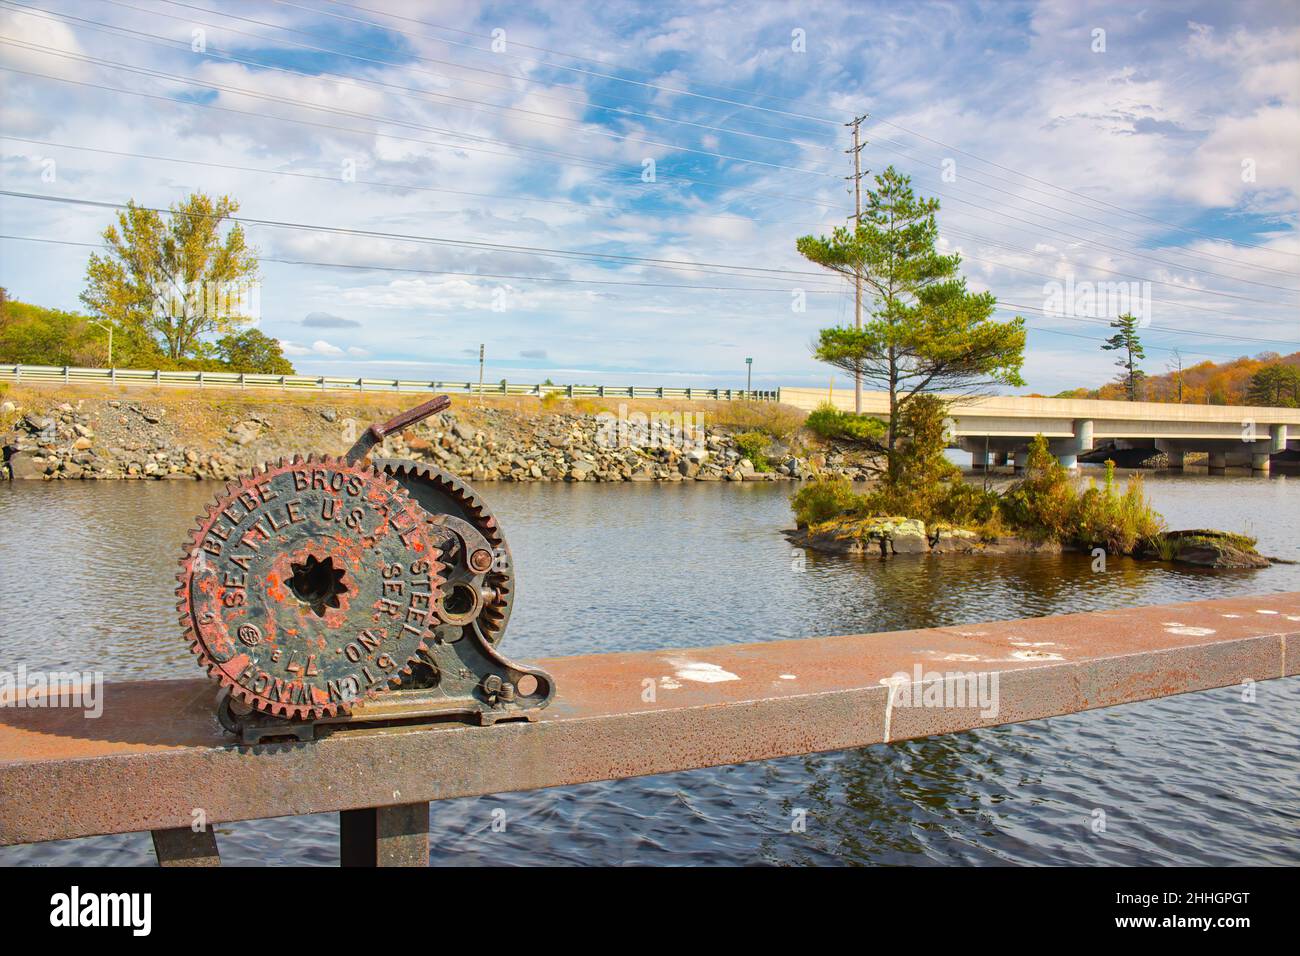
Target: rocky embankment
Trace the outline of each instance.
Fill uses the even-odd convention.
[[[0,405],[0,434],[9,476],[15,479],[231,479],[262,463],[297,454],[342,454],[369,423],[386,419],[412,405],[410,397],[331,402],[323,397],[286,396],[281,402],[217,393],[205,398],[145,397],[81,398],[12,396]],[[533,404],[499,407],[464,402],[386,441],[382,455],[426,460],[471,481],[735,481],[796,480],[816,475],[865,479],[867,471],[846,452],[833,449],[802,455],[775,441],[759,466],[737,448],[734,428],[706,423],[687,430],[669,423],[623,422],[614,410],[580,408],[564,402],[545,410]]]

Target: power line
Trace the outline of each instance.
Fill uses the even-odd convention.
[[[572,159],[574,155],[466,132],[421,124],[386,116],[372,116],[354,111],[329,108],[301,100],[275,96],[259,91],[193,79],[174,73],[143,67],[137,67],[115,61],[8,38],[0,38],[1,42],[40,52],[81,62],[88,62],[114,69],[220,91],[341,115],[370,119],[375,122],[441,133],[475,141],[490,143]],[[671,149],[705,155],[715,158],[820,176],[835,178],[834,174],[741,157],[650,141],[636,140],[616,134],[608,134],[616,138]],[[269,67],[284,72],[298,72],[275,67]],[[575,157],[589,162],[589,157]]]
[[[1264,344],[1291,346],[1300,346],[1300,340],[1290,341],[1226,334],[1153,325],[1147,325],[1140,328],[1161,332],[1183,335],[1214,338],[1237,342],[1250,342]],[[1067,315],[1037,307],[999,300],[999,306],[1005,305],[1017,310],[1034,312],[1046,317],[1095,324],[1100,324],[1112,327],[1109,319]]]
[[[14,42],[47,52],[57,56],[86,59],[105,65],[111,68],[115,68],[157,77],[161,77],[184,83],[201,86],[207,88],[215,88],[263,99],[309,108],[355,116],[364,114],[358,114],[348,111],[329,110],[323,107],[301,101],[273,97],[253,91],[235,87],[225,87],[218,84],[209,84],[187,79],[174,74],[163,71],[142,70],[112,61],[95,58],[85,58],[78,55],[38,45],[23,44],[19,41],[3,41],[7,42]],[[1075,240],[1104,248],[1113,251],[1118,251],[1174,268],[1197,272],[1216,277],[1286,292],[1300,292],[1299,290],[1274,285],[1241,278],[1177,263],[1173,263],[1166,260],[1136,252],[1130,252],[1121,248],[1098,242],[1092,239],[1055,229],[1037,222],[1011,217],[1006,217],[1015,221],[1024,223],[1037,229],[1044,229]],[[452,130],[447,130],[437,127],[428,127],[389,118],[382,118],[387,122],[440,132],[491,143],[496,143],[517,148],[539,152],[548,155],[557,155],[572,159],[576,159],[582,162],[591,162],[587,157],[575,157],[570,154],[565,154],[549,150],[541,150],[535,147],[530,147],[524,144],[518,144],[462,133]],[[708,151],[694,150],[688,147],[678,147],[671,144],[651,143],[665,148],[676,149],[701,153],[719,158],[736,160],[744,162],[748,162],[796,171],[812,173],[813,171],[798,167],[785,166],[781,164],[771,164],[756,160],[749,160],[739,157],[733,157],[722,154],[713,153]],[[1091,224],[1106,227],[1105,223],[1100,223],[1083,216],[1023,197],[1016,197],[1062,214],[1073,216]],[[1211,254],[1198,252],[1193,250],[1175,250],[1176,254],[1191,255],[1199,255],[1232,263],[1232,260]],[[990,211],[994,211],[985,206],[954,196],[950,196],[954,201]],[[1265,271],[1276,272],[1280,274],[1289,274],[1280,270],[1276,270],[1266,266],[1244,266],[1244,268],[1254,268]],[[284,68],[273,66],[267,66],[271,69],[284,70]],[[350,82],[359,82],[351,78],[342,77]],[[1245,297],[1237,297],[1250,301],[1260,302],[1260,300],[1252,300]],[[1006,190],[1000,190],[993,186],[989,186],[997,191],[1006,193]],[[301,71],[285,70],[303,75]],[[10,3],[10,0],[0,0],[0,2]],[[910,153],[901,154],[911,157]],[[379,84],[388,87],[391,84]],[[16,6],[23,6],[20,4],[10,4]],[[985,185],[982,181],[977,180],[980,184]],[[1136,235],[1131,233],[1123,233],[1127,235]],[[948,195],[941,191],[940,195]],[[242,60],[238,62],[251,62]],[[250,61],[257,65],[256,61]],[[125,91],[134,93],[137,91]],[[653,141],[641,141],[650,143]],[[80,20],[82,18],[71,18]],[[410,89],[399,87],[399,89]],[[504,109],[511,109],[509,106]]]
[[[725,263],[693,263],[689,261],[608,253],[587,252],[491,242],[480,240],[457,239],[291,222],[240,216],[226,216],[229,221],[247,224],[333,234],[339,234],[467,248],[530,253],[547,257],[574,259],[609,260],[624,263],[646,263],[665,270],[706,272],[711,269],[739,270],[737,272],[720,274],[767,274],[766,279],[778,275],[825,278],[823,273]],[[11,190],[0,190],[0,195],[45,202],[115,209],[137,208],[162,214],[173,214],[172,210],[149,206],[28,193]]]
[[[1118,205],[1029,175],[925,135],[890,120],[878,119],[880,123],[954,151],[977,161],[1003,170],[1014,175],[1073,196],[1079,201],[1099,204],[1117,212],[1188,233],[1233,244],[1261,248],[1269,248],[1263,244],[1240,241],[1214,235],[1142,214]],[[826,125],[835,125],[835,120],[802,112],[774,111],[762,106],[709,96],[629,79],[612,74],[592,72],[538,60],[529,60],[541,65],[650,88],[657,91],[697,97],[743,108],[779,113]],[[385,31],[419,39],[432,40],[469,48],[477,52],[486,52],[472,45],[460,43],[441,37],[431,37],[412,33],[369,20],[345,16],[283,0],[273,0],[273,2],[303,10],[365,25]],[[369,9],[337,0],[330,0],[336,4],[388,17],[460,33],[468,32],[439,26],[409,17]],[[751,92],[749,95],[792,102],[786,98]],[[176,0],[163,0],[174,5],[202,9]],[[1275,253],[1300,258],[1300,254],[1269,249]],[[577,59],[587,59],[553,51],[543,51]],[[526,80],[525,76],[513,78]],[[507,51],[506,56],[515,56]]]
[[[945,193],[939,193],[944,197],[959,203],[1002,215],[1006,219],[1024,224],[1040,230],[1074,240],[1092,246],[1149,261],[1172,268],[1240,283],[1290,293],[1300,294],[1300,289],[1279,286],[1242,278],[1167,260],[1111,245],[1028,220],[1008,215],[1004,212]]]
[[[85,146],[0,134],[0,139],[106,155],[254,173],[270,176],[284,176],[339,184],[339,176],[288,170],[270,169]],[[481,198],[554,204],[583,208],[601,208],[624,214],[635,214],[631,211],[611,204],[481,193],[418,184],[392,183],[357,178],[350,181],[355,184],[406,191],[428,191]],[[1090,265],[1090,270],[1204,295],[1237,297],[1211,290],[1196,290],[1165,281]],[[1060,276],[1027,269],[960,251],[963,260],[985,263],[999,268],[1060,282]],[[704,213],[692,213],[697,217],[768,224],[822,227],[823,223],[743,217],[735,215],[715,216]],[[944,226],[943,232],[986,242],[1004,248],[1037,256],[1042,255],[1031,250],[998,242],[980,235]],[[1232,318],[1241,318],[1235,314],[1184,303],[1152,298],[1154,303]]]
[[[409,142],[450,150],[519,158],[510,153],[462,144],[408,137],[395,133],[347,127],[284,116],[272,115],[173,98],[168,96],[99,83],[94,83],[0,65],[0,71],[41,78],[61,83],[157,100],[171,105],[210,110],[252,117],[256,119],[291,123],[370,137],[381,136],[387,139]],[[820,208],[831,208],[834,204],[816,197],[766,192],[746,187],[675,176],[662,182],[669,184],[703,186],[779,199],[805,202]],[[571,165],[593,169],[607,169],[626,173],[627,169],[620,165],[528,146],[517,146],[516,148],[565,158]],[[638,180],[623,181],[622,185],[652,185]],[[253,94],[255,98],[280,102],[273,97]],[[338,112],[325,107],[308,105],[313,109],[329,112]],[[486,139],[453,132],[450,134],[467,138]],[[177,77],[182,82],[205,85]],[[15,42],[0,37],[0,43]],[[344,114],[372,118],[364,114]],[[505,141],[506,146],[516,146]]]
[[[719,154],[675,145],[635,139],[554,114],[459,96],[435,90],[427,90],[353,76],[324,69],[308,71],[238,56],[208,44],[202,54],[237,63],[313,78],[321,76],[337,77],[352,85],[383,88],[399,91],[397,95],[423,100],[430,97],[500,111],[556,120],[560,123],[539,123],[537,125],[575,127],[596,135],[725,158]],[[187,42],[55,11],[42,11],[11,0],[0,0],[6,6],[22,8],[24,12],[76,22],[83,28],[110,35],[122,36],[166,49],[187,48]],[[782,138],[653,114],[643,113],[558,97],[545,97],[561,102],[665,122],[685,125],[712,132],[720,132],[768,141],[798,149],[813,149],[830,152],[834,149],[818,144],[793,142]],[[303,48],[392,67],[409,68],[404,65],[284,40]],[[265,41],[263,36],[224,26],[204,25]],[[417,74],[455,81],[459,78],[416,70]],[[141,8],[114,0],[107,0],[128,9],[144,12]],[[172,19],[189,20],[158,11],[160,15]],[[507,89],[493,85],[489,89]]]
[[[295,259],[258,255],[258,261],[289,265],[351,270],[421,274],[473,278],[509,279],[514,280],[589,285],[629,286],[687,290],[739,292],[790,293],[790,287],[712,286],[621,280],[607,280],[510,274],[473,272],[351,263],[327,262],[317,260]],[[0,239],[98,249],[102,248],[101,244],[95,243],[5,234],[0,234]],[[819,294],[837,294],[842,290],[830,288],[812,288],[803,290]]]
[[[790,287],[706,286],[623,280],[603,280],[462,271],[333,262],[265,256],[259,256],[259,261],[301,266],[369,271],[564,283],[580,285],[605,285],[730,292],[791,292]],[[1143,328],[1162,333],[1207,337],[1233,342],[1246,342],[1287,346],[1300,345],[1300,342],[1267,339],[1150,325]],[[1048,318],[1110,326],[1106,319],[1056,314],[1038,307],[999,300],[996,311],[1007,312],[1012,309],[1037,313]],[[89,248],[102,248],[101,244],[5,234],[0,239]],[[68,200],[64,197],[51,197],[61,201],[73,201],[92,205],[125,208],[123,204]],[[844,290],[829,288],[812,288],[806,290],[816,293],[839,294]],[[240,223],[263,224],[263,221],[237,217],[227,217]],[[137,206],[142,209],[158,212],[165,211],[155,207]],[[1037,331],[1052,331],[1038,326],[1032,326]],[[1,190],[0,195],[14,195]],[[24,194],[23,198],[40,198]]]
[[[775,109],[675,88],[629,79],[612,74],[605,74],[557,64],[543,64],[552,68],[638,86],[658,92],[697,98],[725,105],[751,109],[774,114],[826,123],[833,125],[833,121],[823,120],[801,113]],[[390,32],[400,33],[420,39],[433,40],[459,46],[466,45],[441,38],[413,34],[367,20],[336,14],[321,10],[299,7],[320,14],[361,24]],[[213,11],[176,0],[163,0],[174,5],[212,13]],[[284,0],[274,0],[289,6],[299,6]],[[514,79],[526,79],[515,75]]]
[[[338,174],[330,175],[298,171],[246,166],[202,160],[188,159],[41,140],[0,133],[0,139],[51,147],[83,151],[113,156],[207,167],[275,176],[283,176],[343,184]],[[386,182],[356,178],[347,183],[407,191],[425,191],[478,198],[541,203],[588,209],[605,209],[625,215],[639,215],[636,210],[608,203],[554,199],[540,197],[484,193],[418,184]],[[825,224],[820,222],[765,219],[741,216],[737,214],[717,215],[691,211],[690,216],[701,218],[759,223],[796,225],[822,228]]]
[[[243,89],[193,80],[171,73],[140,68],[92,57],[87,57],[0,37],[0,42],[38,50],[70,59],[100,63],[116,69],[170,80],[204,88],[221,90],[288,105],[302,107],[328,113],[379,121],[390,124],[443,133],[483,142],[515,148],[576,161],[580,165],[596,168],[622,169],[619,165],[590,160],[589,158],[480,136],[383,117],[378,118],[352,111],[334,109],[307,102],[282,98]],[[1299,292],[1296,290],[1200,269],[1102,243],[1027,220],[1006,216],[1011,220],[1090,245],[1179,269],[1249,285],[1253,285],[1285,292]],[[97,87],[113,91],[163,100],[170,103],[256,116],[260,118],[340,129],[330,124],[319,124],[287,117],[267,116],[215,105],[177,101],[170,98],[101,84],[93,84],[7,67],[0,67],[4,70],[84,86]],[[483,152],[493,155],[509,155],[479,147],[414,140],[445,148]],[[710,184],[705,181],[678,179],[677,182],[710,185],[716,185],[742,192],[750,192],[760,195],[771,195],[745,187]],[[948,197],[957,202],[994,212],[998,211],[957,197]],[[812,198],[780,195],[776,198],[784,198],[810,201],[822,206],[828,205]],[[1217,293],[1224,296],[1264,304],[1273,304],[1228,293]],[[360,133],[364,135],[376,135],[372,132],[352,129],[346,131]],[[404,138],[389,134],[383,134],[392,138]]]
[[[1015,198],[1023,202],[1027,202],[1044,208],[1056,213],[1072,217],[1095,226],[1105,229],[1111,229],[1119,234],[1132,237],[1138,239],[1142,239],[1143,237],[1135,233],[1113,227],[1109,225],[1087,217],[1072,211],[1063,209],[1022,196],[1017,193],[999,188],[979,179],[973,180],[978,184],[995,191]],[[768,164],[755,160],[749,160],[737,157],[730,157],[704,150],[698,150],[688,147],[683,147],[672,144],[659,143],[654,141],[648,141],[631,139],[632,142],[643,142],[649,145],[654,145],[664,148],[681,150],[689,152],[693,152],[716,157],[737,160],[743,162],[752,162],[764,165],[774,165],[779,168],[815,175],[829,176],[834,174],[817,170],[810,169],[803,167],[794,167],[776,164]],[[1170,250],[1176,254],[1188,256],[1195,256],[1228,263],[1232,265],[1240,265],[1233,260],[1229,258],[1211,253],[1198,250]],[[897,148],[889,150],[890,151],[908,158],[914,158],[913,154],[902,149],[900,144],[895,143],[891,140],[882,140],[878,138],[876,142],[882,142],[891,144]],[[1250,265],[1243,268],[1252,268],[1260,271],[1271,272],[1282,275],[1291,276],[1289,272],[1262,265]],[[274,0],[277,2],[300,9],[309,10],[316,12],[323,13],[328,16],[339,16],[325,11],[319,11],[288,2],[288,0]],[[1300,291],[1295,289],[1291,289],[1287,287],[1271,286],[1265,283],[1252,283],[1251,280],[1240,280],[1235,277],[1227,277],[1235,280],[1277,289],[1283,291]],[[556,117],[551,114],[539,114],[552,118],[561,120],[561,125],[576,126],[585,130],[586,128],[579,123],[575,123],[571,121],[565,122],[562,117]],[[495,109],[514,110],[518,108],[501,106],[471,100],[468,102],[473,102],[488,106]],[[408,35],[401,31],[386,27],[382,25],[377,25],[382,29],[387,29],[391,32],[396,32],[403,35]],[[359,21],[354,18],[344,17],[341,19],[351,20],[358,22],[368,23],[370,21]],[[629,139],[628,137],[623,137],[616,134],[608,134],[614,138]],[[1224,277],[1220,274],[1216,273],[1206,272],[1206,274]],[[275,69],[282,69],[284,68],[273,66],[269,66],[266,68]],[[1188,266],[1174,266],[1177,268],[1195,268]],[[165,0],[165,2],[174,3],[176,0]],[[177,5],[189,7],[189,4],[177,4]],[[1153,260],[1165,264],[1169,264],[1159,260]],[[543,123],[539,125],[557,125]],[[456,97],[448,97],[452,99],[461,99]],[[1094,242],[1096,240],[1080,240]],[[445,42],[454,43],[454,41],[442,41]],[[973,203],[979,208],[988,208],[979,206]],[[464,44],[454,44],[456,45],[467,46]],[[956,199],[959,203],[964,200]],[[534,111],[522,111],[531,113]],[[1257,246],[1260,248],[1267,248],[1262,246]],[[260,65],[267,66],[266,64],[258,64]],[[939,195],[946,195],[944,192]],[[1071,236],[1071,238],[1081,238]],[[1274,252],[1278,250],[1268,250]],[[431,38],[434,39],[443,39],[441,38]],[[434,95],[443,95],[441,94],[431,94]],[[1039,224],[1031,223],[1036,226]],[[431,39],[427,37],[423,39]],[[586,73],[587,71],[579,71]],[[387,86],[388,84],[380,84]],[[377,26],[371,23],[372,26]],[[478,48],[470,47],[472,49]]]
[[[414,23],[427,27],[476,38],[482,38],[481,34],[449,26],[430,23],[430,22],[385,11],[379,11],[338,0],[328,0],[335,5],[347,7],[364,12]],[[509,40],[509,46],[516,46],[548,54],[582,61],[601,66],[611,65],[604,61],[528,44],[515,40]],[[714,83],[696,83],[695,85],[758,97],[770,100],[791,103],[798,103],[795,99],[747,90]],[[656,72],[623,65],[618,69],[647,76],[658,76]],[[506,50],[503,55],[520,58]],[[468,47],[478,52],[487,52],[474,47]],[[533,61],[543,65],[551,66],[543,61]]]
[[[1190,293],[1226,298],[1279,308],[1289,308],[1288,304],[1270,302],[1207,289],[1195,289],[1170,282],[1089,264],[1085,268],[1090,271],[1117,276]],[[1041,258],[1046,257],[1042,253],[994,240],[988,237],[948,226],[940,227],[943,233],[980,241],[1016,252],[1021,252]],[[964,260],[988,263],[996,267],[1061,282],[1061,276],[1042,273],[960,252]],[[1167,300],[1151,300],[1180,308],[1188,308],[1234,318],[1239,317],[1234,314]]]
[[[1030,203],[1055,213],[1061,214],[1133,239],[1142,240],[1146,238],[1140,234],[1118,228],[1075,212],[1029,198],[1012,191],[999,188],[980,179],[972,179],[976,184],[1013,198],[1021,202]],[[1172,254],[1200,257],[1260,271],[1273,273],[1293,278],[1295,274],[1293,270],[1278,269],[1262,265],[1243,265],[1237,261],[1228,257],[1193,249],[1168,249]],[[911,153],[898,149],[888,150],[908,158],[914,158]],[[1035,215],[1042,215],[1031,211],[1018,209],[1014,211]],[[872,140],[872,145],[878,145],[882,140]],[[972,178],[968,172],[963,178]],[[1285,291],[1300,291],[1295,289],[1288,289]],[[929,187],[938,191],[939,187]],[[941,191],[939,195],[948,195]],[[968,195],[963,191],[960,195]],[[1272,253],[1277,250],[1267,250]],[[964,200],[956,199],[959,203]]]
[[[429,97],[461,101],[497,110],[514,112],[560,120],[558,124],[532,119],[525,121],[551,128],[577,128],[588,134],[646,146],[705,156],[718,159],[832,178],[836,175],[826,171],[771,162],[626,135],[548,114],[429,91],[424,91],[376,80],[361,79],[322,69],[314,73],[223,53],[209,53],[207,55],[264,69],[311,78],[322,76],[336,77],[355,87],[378,87],[398,91],[397,95],[427,102]],[[85,58],[107,67],[127,70],[205,86],[219,86],[185,78],[163,71],[154,71],[100,58],[89,57],[57,48],[10,40],[36,50],[62,56]],[[167,39],[151,34],[141,34],[137,31],[124,31],[134,34],[130,39],[158,46],[164,45],[153,41]],[[478,139],[474,134],[438,129],[438,131]],[[228,88],[243,95],[262,95],[240,88]],[[11,0],[0,0],[7,6],[22,7]],[[385,117],[381,121],[401,124],[405,122]],[[287,100],[296,105],[305,105],[303,101]]]
[[[1061,330],[1035,327],[1035,331],[1047,334],[1070,337],[1087,341],[1099,346],[1105,340],[1082,334]],[[1185,355],[1193,355],[1211,359],[1224,359],[1223,355],[1162,347],[1154,345],[1149,345],[1144,347],[1158,351],[1173,352],[1177,351]]]
[[[990,165],[1037,183],[1065,192],[1082,200],[1098,203],[1116,211],[1183,232],[1236,245],[1267,249],[1272,253],[1300,258],[1299,254],[1269,248],[1265,244],[1242,241],[1207,233],[1134,211],[1095,197],[1091,197],[1077,191],[1042,180],[991,160],[987,160],[961,149],[889,121],[881,119],[879,122],[966,156],[977,161]]]
[[[225,12],[216,11],[170,0],[161,0],[172,5],[201,11],[225,18],[254,24],[274,30],[296,34],[327,42],[334,42],[329,38],[308,31]],[[411,57],[419,61],[452,67],[459,70],[485,74],[532,86],[546,86],[545,82],[516,74],[496,71],[412,53]],[[592,107],[675,122],[671,118],[642,114],[592,102],[574,100],[543,93],[539,97],[586,107]],[[452,79],[492,89],[502,90],[513,93],[519,92],[517,86],[504,86],[465,77],[448,77],[423,71],[416,71],[446,79]],[[406,63],[395,63],[389,60],[375,60],[339,50],[308,46],[307,48],[356,59],[367,60],[387,66],[411,69]],[[196,21],[191,18],[173,17],[160,11],[144,11],[118,0],[104,0],[109,3],[143,12],[154,13],[204,25],[237,33],[243,32],[231,27]],[[800,135],[807,135],[806,131],[784,126],[761,124],[773,129]],[[294,43],[299,46],[307,46],[277,37],[243,33],[265,41]],[[353,41],[360,48],[389,53],[389,48]],[[727,132],[741,133],[734,129]]]

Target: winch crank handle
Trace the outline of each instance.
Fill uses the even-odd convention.
[[[366,457],[372,448],[390,434],[398,432],[450,407],[452,399],[447,395],[439,395],[431,400],[407,411],[403,412],[384,422],[371,424],[346,454],[346,459],[350,462],[355,463]]]

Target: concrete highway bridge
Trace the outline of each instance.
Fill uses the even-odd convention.
[[[1269,471],[1271,457],[1289,449],[1300,450],[1300,409],[1250,406],[1203,405],[1008,396],[987,396],[974,398],[956,398],[950,408],[952,445],[971,453],[975,470],[1012,461],[1018,469],[1024,467],[1028,444],[1036,434],[1043,434],[1062,464],[1075,469],[1078,457],[1100,445],[1113,443],[1117,448],[1151,448],[1167,454],[1171,468],[1181,469],[1186,452],[1207,452],[1210,474],[1221,474],[1229,467],[1246,467],[1261,473]],[[796,388],[781,388],[780,401],[810,410],[830,399],[837,408],[852,412],[855,398],[851,389]],[[888,412],[888,394],[863,392],[863,412],[883,416]]]

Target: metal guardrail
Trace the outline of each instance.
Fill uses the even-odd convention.
[[[198,371],[177,371],[64,367],[10,364],[0,366],[0,381],[47,383],[167,387],[265,389],[306,392],[315,391],[443,392],[491,395],[527,395],[539,397],[555,393],[567,398],[590,397],[650,398],[696,400],[739,400],[780,401],[780,390],[750,390],[723,388],[517,384],[505,382],[479,384],[471,381],[384,379]]]
[[[446,723],[373,731],[344,729],[312,742],[238,746],[213,719],[213,684],[204,679],[105,684],[97,720],[69,707],[0,706],[0,846],[151,829],[160,863],[218,863],[214,823],[339,811],[343,863],[428,865],[429,801],[630,777],[851,748],[1031,720],[1166,696],[1300,674],[1300,593],[1281,593],[973,625],[741,645],[580,656],[539,661],[561,688],[555,702],[536,721],[484,727]],[[994,690],[992,700],[961,689],[973,675]],[[205,813],[207,829],[192,831],[196,807]]]

